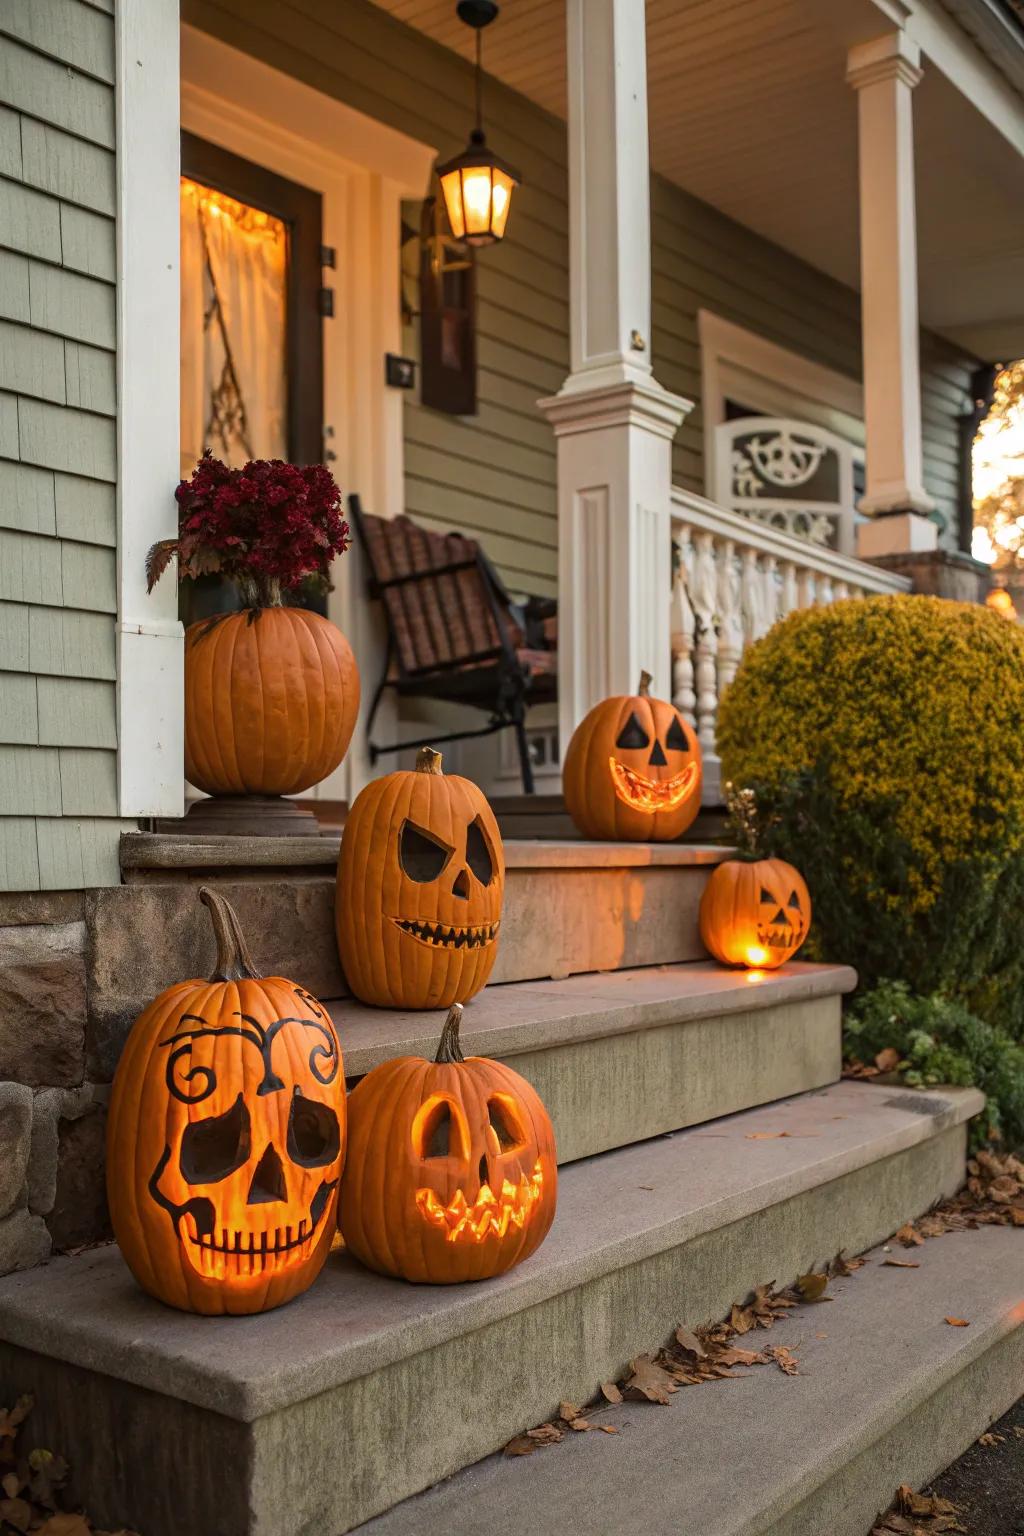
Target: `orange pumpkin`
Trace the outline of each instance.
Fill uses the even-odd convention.
[[[463,1057],[458,1038],[462,1006],[455,1004],[446,1020],[434,1064],[417,1057],[401,1057],[374,1068],[354,1089],[349,1100],[350,1149],[342,1184],[339,1221],[348,1249],[369,1268],[408,1280],[438,1284],[480,1280],[500,1275],[533,1253],[547,1234],[555,1214],[557,1190],[556,1148],[550,1119],[533,1087],[511,1068],[485,1057]]]
[[[282,977],[261,978],[253,966],[234,911],[219,893],[204,887],[198,895],[211,911],[218,952],[213,978],[176,983],[159,996],[134,1023],[115,1075],[107,1129],[107,1188],[114,1232],[125,1259],[142,1288],[173,1307],[205,1314],[261,1312],[304,1292],[320,1271],[332,1242],[346,1131],[345,1081],[339,1041],[328,1013],[307,991]]]
[[[351,990],[363,1003],[397,1008],[434,1009],[469,1000],[485,985],[495,961],[504,886],[504,862],[501,836],[486,797],[472,781],[442,773],[440,752],[422,748],[414,771],[397,771],[368,784],[356,798],[345,824],[337,876],[336,925],[340,958]]]
[[[701,757],[697,736],[672,703],[650,697],[650,674],[643,672],[637,696],[614,696],[596,705],[578,725],[570,741],[563,766],[563,794],[571,817],[585,837],[608,840],[662,841],[678,838],[694,820],[701,805]]]
[[[806,939],[811,920],[811,902],[806,883],[795,868],[779,858],[749,860],[731,859],[715,868],[704,890],[699,911],[700,934],[705,947],[721,963],[773,970],[793,958]]]
[[[342,761],[353,732],[360,701],[359,676],[351,648],[345,636],[323,616],[303,609],[271,605],[193,624],[187,629],[185,651],[185,768],[187,780],[211,795],[295,795],[324,779]]]

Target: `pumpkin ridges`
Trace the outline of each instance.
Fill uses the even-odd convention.
[[[769,858],[757,860],[730,859],[713,870],[702,896],[699,918],[701,938],[709,952],[723,964],[752,965],[748,952],[752,942],[763,948],[756,930],[762,885],[770,891],[775,882],[796,891],[800,902],[799,916],[805,930],[801,945],[775,955],[772,951],[776,946],[768,946],[764,958],[756,962],[757,969],[776,969],[795,956],[806,940],[813,914],[810,896],[800,872],[783,860]],[[784,893],[778,904],[785,909],[786,897]]]

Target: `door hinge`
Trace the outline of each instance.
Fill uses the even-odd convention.
[[[320,266],[334,269],[336,268],[336,248],[322,244],[320,247]]]
[[[321,287],[319,291],[319,311],[322,317],[334,317],[334,290],[327,287]]]

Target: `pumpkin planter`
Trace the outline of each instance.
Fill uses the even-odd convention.
[[[199,896],[211,911],[218,954],[212,979],[181,982],[164,991],[134,1023],[115,1075],[107,1129],[107,1187],[112,1223],[121,1252],[141,1287],[170,1306],[205,1314],[262,1312],[304,1292],[320,1272],[332,1242],[346,1131],[345,1084],[340,1044],[327,1011],[304,989],[281,977],[262,978],[252,965],[234,910],[217,892],[204,887]]]
[[[337,627],[317,613],[273,604],[190,625],[185,644],[185,772],[190,783],[213,796],[281,796],[299,794],[327,776],[342,761],[353,732],[360,701],[359,677],[351,646]]]
[[[339,1225],[348,1248],[368,1268],[411,1281],[444,1284],[486,1279],[501,1274],[533,1253],[547,1234],[555,1214],[558,1178],[554,1134],[546,1110],[532,1086],[509,1067],[483,1057],[464,1058],[458,1041],[462,1008],[455,1004],[448,1015],[434,1062],[408,1056],[378,1065],[354,1088],[349,1101],[350,1148],[341,1193]]]
[[[352,992],[364,1003],[395,1008],[434,1009],[469,1000],[486,984],[496,958],[504,884],[504,862],[501,836],[486,797],[472,781],[442,772],[440,752],[422,747],[415,771],[397,771],[368,784],[357,796],[345,824],[337,876],[336,927],[340,959]]]
[[[701,939],[712,956],[724,964],[774,970],[795,956],[805,940],[811,923],[811,902],[806,883],[795,868],[781,859],[736,859],[730,859],[714,869],[703,893],[699,913]]]
[[[562,777],[565,802],[573,821],[585,837],[604,840],[662,841],[678,838],[694,820],[700,808],[702,780],[700,750],[696,735],[673,704],[649,696],[650,674],[643,672],[636,696],[614,696],[596,705],[576,727],[566,753]]]

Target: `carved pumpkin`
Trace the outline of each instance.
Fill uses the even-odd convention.
[[[731,859],[715,868],[705,888],[700,905],[699,922],[702,941],[711,954],[722,963],[760,969],[775,969],[794,957],[806,938],[811,923],[811,902],[806,883],[794,867],[778,858],[750,860]]]
[[[360,700],[359,677],[351,646],[337,627],[315,612],[281,606],[270,606],[191,624],[185,635],[185,768],[187,780],[211,795],[294,795],[321,781],[341,763],[353,733]]]
[[[107,1133],[107,1189],[114,1232],[126,1261],[142,1288],[175,1308],[207,1314],[262,1312],[306,1290],[320,1271],[331,1245],[345,1144],[345,1082],[339,1041],[327,1012],[307,991],[282,977],[261,978],[253,967],[233,909],[219,894],[205,887],[198,893],[212,914],[218,954],[212,979],[184,981],[167,989],[142,1014],[132,1028],[114,1079]]]
[[[366,1004],[431,1010],[470,999],[486,984],[496,956],[504,883],[503,841],[483,791],[467,779],[442,773],[440,752],[422,748],[414,771],[397,771],[368,784],[356,798],[345,824],[337,877],[336,924],[340,957],[351,991]]]
[[[637,696],[615,696],[596,705],[578,725],[570,741],[563,768],[563,792],[568,811],[584,836],[597,839],[655,841],[676,839],[691,825],[701,805],[701,756],[696,735],[673,704],[649,696],[650,674],[643,672]]]
[[[350,1146],[338,1216],[347,1247],[369,1268],[412,1281],[452,1284],[500,1275],[533,1253],[546,1235],[556,1212],[557,1168],[554,1134],[548,1114],[532,1086],[511,1068],[485,1057],[464,1058],[458,1041],[462,1006],[455,1004],[447,1017],[433,1064],[417,1057],[401,1057],[378,1066],[357,1085],[349,1099]]]

